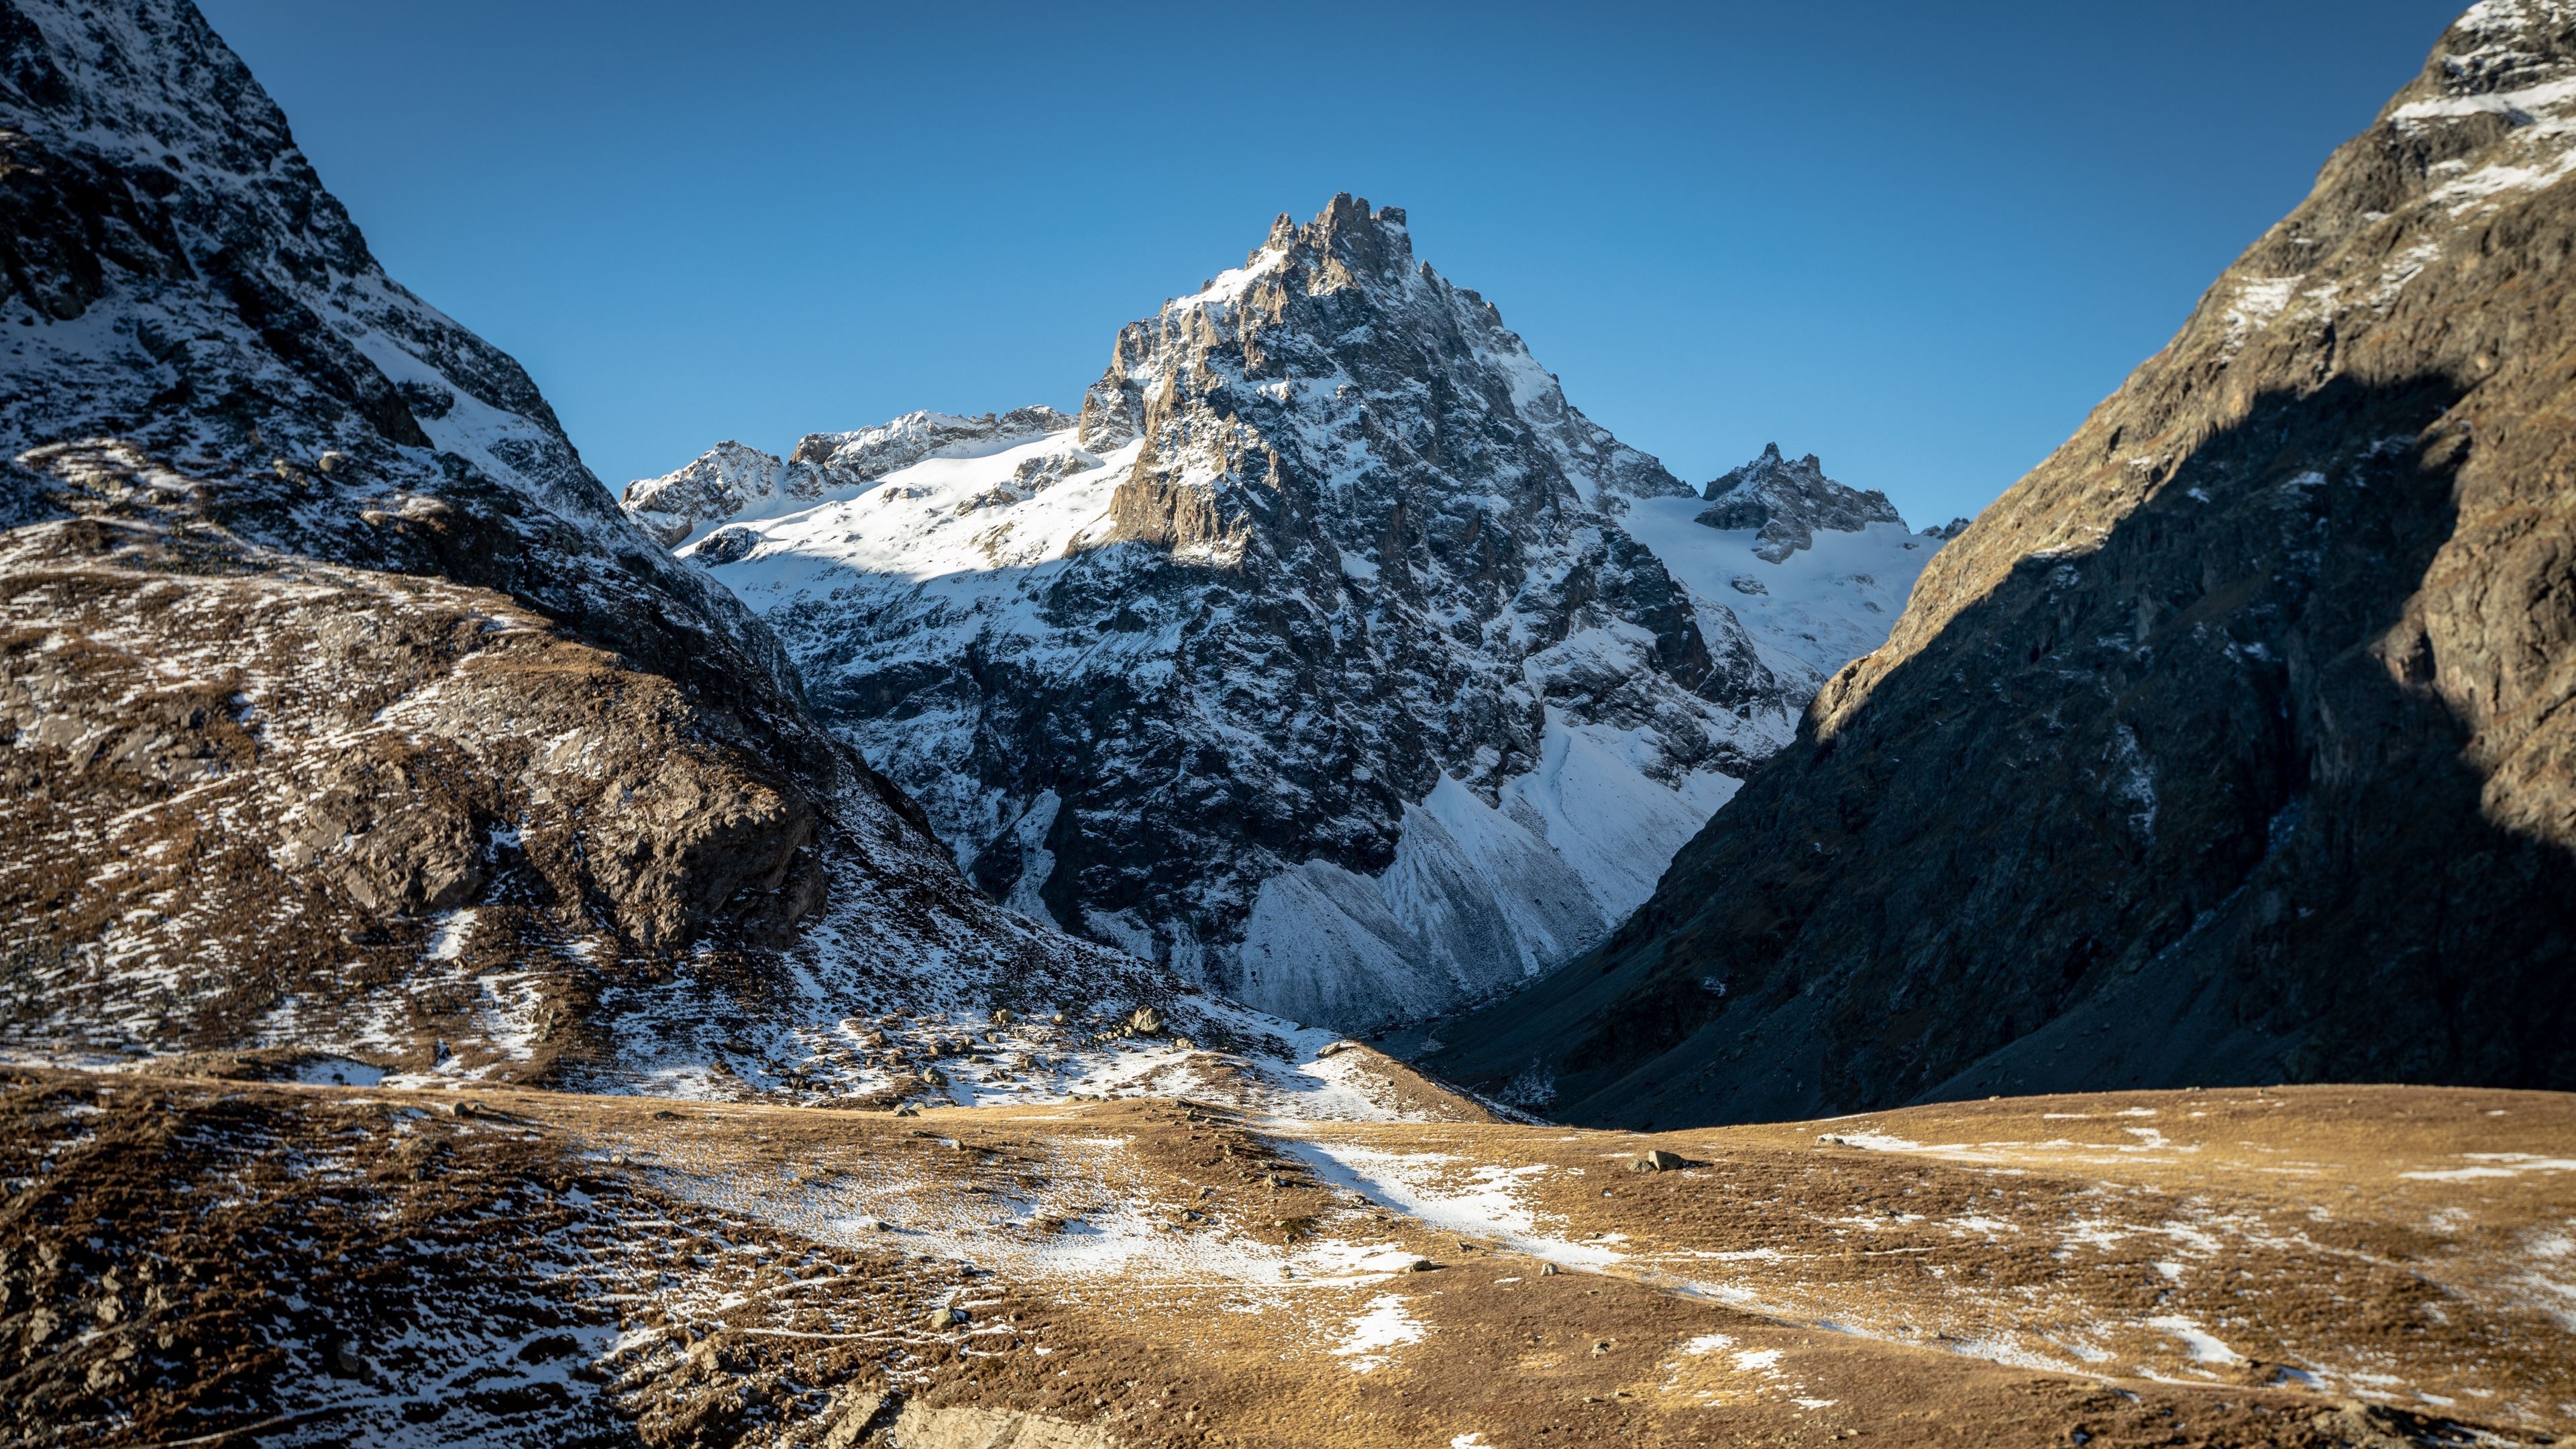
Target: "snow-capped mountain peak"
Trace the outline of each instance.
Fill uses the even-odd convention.
[[[1318,395],[1335,400],[1375,388],[1391,399],[1430,376],[1473,378],[1484,414],[1531,437],[1548,455],[1563,483],[1587,503],[1603,491],[1658,497],[1690,491],[1650,456],[1626,446],[1568,405],[1556,378],[1539,365],[1491,304],[1415,260],[1402,209],[1376,208],[1346,195],[1337,196],[1313,222],[1300,226],[1283,213],[1244,265],[1165,305],[1157,318],[1122,329],[1109,368],[1085,396],[1080,438],[1091,449],[1115,448],[1150,428],[1157,389],[1166,378],[1196,383],[1221,402],[1228,390],[1256,390],[1277,402]],[[1376,328],[1355,347],[1330,348],[1291,317],[1300,302],[1326,320],[1367,318]],[[1231,371],[1200,377],[1177,364],[1206,362],[1210,349],[1240,361]]]
[[[1649,891],[1670,855],[1781,741],[1822,675],[1882,637],[1925,544],[1833,532],[1763,600],[1726,591],[1754,539],[1695,524],[1696,491],[1579,412],[1492,305],[1416,260],[1402,212],[1340,196],[1306,224],[1282,217],[1244,263],[1122,330],[1072,429],[960,438],[801,509],[745,504],[683,547],[781,631],[823,716],[920,800],[958,859],[991,894],[1269,1010],[1350,1029],[1432,1012],[1527,978],[1596,939]],[[1781,638],[1748,634],[1735,604],[1779,610]]]
[[[1698,515],[1698,522],[1717,529],[1755,529],[1761,538],[1755,553],[1768,562],[1779,563],[1794,551],[1811,547],[1816,528],[1853,533],[1872,523],[1903,523],[1883,491],[1856,491],[1825,476],[1818,456],[1810,453],[1794,461],[1785,460],[1776,443],[1768,443],[1759,457],[1709,483],[1701,495],[1710,505]]]

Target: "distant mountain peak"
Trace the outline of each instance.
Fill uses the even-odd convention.
[[[1414,259],[1404,210],[1385,206],[1372,211],[1365,199],[1356,199],[1342,192],[1298,235],[1298,242],[1340,260],[1354,270],[1383,276],[1398,274],[1413,265]]]
[[[1075,420],[1051,407],[1036,405],[973,417],[917,410],[871,428],[806,435],[785,459],[728,439],[673,473],[629,482],[620,496],[625,512],[665,547],[681,548],[726,522],[745,516],[771,516],[860,491],[893,471],[934,456],[1028,440],[1072,428]]]
[[[1308,405],[1297,389],[1329,386],[1337,407],[1361,411],[1392,405],[1422,408],[1424,399],[1369,396],[1381,384],[1400,393],[1411,381],[1435,375],[1473,381],[1475,396],[1461,399],[1496,446],[1518,446],[1502,435],[1527,435],[1541,450],[1545,466],[1522,481],[1552,497],[1559,488],[1586,503],[1603,491],[1642,497],[1686,494],[1689,490],[1654,458],[1621,442],[1568,404],[1556,378],[1536,362],[1493,305],[1415,260],[1402,208],[1369,206],[1343,192],[1303,226],[1281,217],[1247,263],[1164,305],[1157,316],[1122,328],[1108,370],[1085,395],[1078,435],[1083,447],[1106,452],[1205,406],[1221,416]],[[1185,431],[1156,439],[1152,466],[1226,444]],[[1434,439],[1421,454],[1449,482],[1477,477],[1472,459],[1443,457],[1447,440]]]
[[[750,508],[684,548],[779,628],[834,727],[918,797],[959,860],[991,895],[1269,1009],[1350,1029],[1420,1015],[1522,979],[1596,938],[1649,890],[1671,852],[1794,727],[1797,711],[1825,675],[1879,640],[1928,549],[1896,528],[1834,539],[1758,598],[1727,583],[1754,562],[1744,541],[1693,526],[1694,490],[1579,412],[1492,305],[1415,258],[1403,211],[1340,194],[1303,224],[1283,215],[1239,266],[1123,328],[1075,426],[957,443],[802,510]],[[789,461],[825,466],[886,429],[816,435]]]
[[[1707,484],[1701,496],[1712,505],[1698,516],[1699,523],[1725,530],[1758,529],[1757,556],[1774,564],[1785,561],[1792,552],[1810,547],[1815,529],[1855,532],[1872,523],[1903,523],[1884,492],[1854,490],[1825,476],[1818,455],[1810,453],[1794,461],[1786,460],[1776,443],[1767,443],[1759,457]]]

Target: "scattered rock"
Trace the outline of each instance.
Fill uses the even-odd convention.
[[[932,1449],[1119,1449],[1120,1442],[1101,1429],[1045,1414],[959,1406],[929,1408],[916,1401],[907,1403],[885,1433],[888,1443]],[[1106,1408],[1107,1400],[1095,1398],[1094,1408]]]
[[[855,1449],[887,1404],[889,1396],[882,1388],[854,1385],[843,1388],[822,1415],[828,1426],[819,1442],[821,1449]]]

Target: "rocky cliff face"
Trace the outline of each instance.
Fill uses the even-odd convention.
[[[1123,331],[1075,421],[1025,409],[1037,430],[943,440],[859,492],[792,513],[756,504],[704,521],[688,552],[768,618],[803,668],[819,713],[919,799],[964,866],[994,895],[1267,1009],[1351,1028],[1423,1013],[1520,981],[1597,939],[1645,894],[1675,848],[1770,750],[1823,675],[1880,639],[1931,544],[1890,521],[1818,519],[1825,543],[1790,566],[1754,555],[1758,525],[1702,526],[1695,491],[1582,416],[1489,304],[1415,260],[1403,214],[1343,197],[1302,227],[1283,217],[1243,265]],[[631,487],[629,506],[653,507],[660,480]],[[1761,612],[1754,630],[1722,598]]]
[[[364,1051],[374,1059],[625,1081],[706,1024],[771,1057],[872,993],[1065,972],[1114,984],[1129,968],[990,906],[955,875],[909,802],[810,720],[776,637],[726,592],[640,534],[586,469],[520,367],[385,277],[246,69],[180,0],[103,7],[14,0],[0,7],[0,467],[0,819],[14,845],[0,855],[0,1039],[16,1050],[127,1052],[272,1045]]]
[[[2576,428],[2576,300],[2566,282],[2576,229],[2576,12],[2552,0],[2490,0],[2467,11],[2371,128],[2331,157],[2309,198],[2220,277],[2178,336],[1930,564],[1887,646],[1834,675],[1786,749],[1680,854],[1652,900],[1598,952],[1468,1027],[1438,1063],[1583,1119],[1684,1121],[1839,1111],[1928,1097],[2142,1084],[2332,1078],[2576,1086]]]

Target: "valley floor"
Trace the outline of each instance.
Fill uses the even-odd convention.
[[[486,1089],[352,1088],[109,1072],[8,1069],[0,1102],[0,1437],[17,1444],[593,1443],[962,1446],[1329,1445],[1517,1449],[1590,1444],[2543,1444],[2576,1431],[2576,1097],[2380,1086],[2134,1093],[1942,1105],[1823,1122],[1642,1135],[1503,1123],[1372,1054],[1364,1065],[1427,1122],[1297,1121],[1203,1077],[1194,1096],[892,1112]]]

